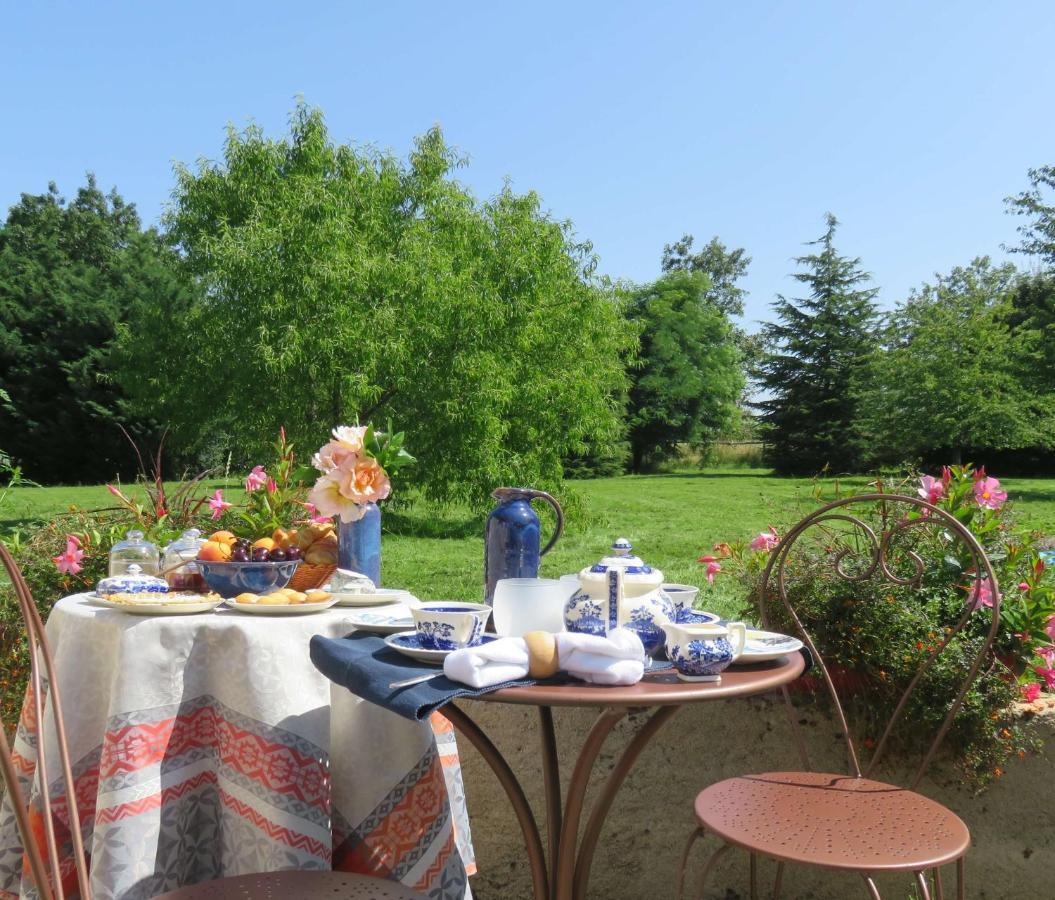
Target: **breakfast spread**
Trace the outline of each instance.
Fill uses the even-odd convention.
[[[329,592],[316,590],[307,592],[301,592],[288,588],[284,588],[267,594],[242,593],[233,598],[233,603],[241,605],[304,605],[328,602],[332,596]]]

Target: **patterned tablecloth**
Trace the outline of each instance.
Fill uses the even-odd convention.
[[[329,681],[309,662],[308,647],[312,634],[339,636],[351,632],[346,609],[304,616],[263,617],[225,611],[193,616],[141,617],[99,607],[80,595],[59,600],[46,625],[56,659],[85,846],[90,855],[93,892],[98,900],[136,900],[217,876],[283,869],[336,869],[393,877],[439,900],[468,897],[467,873],[475,872],[457,750],[451,725],[438,714],[428,724],[409,721],[359,699]],[[41,741],[46,750],[59,834],[69,834],[50,714],[42,735],[27,703],[15,739],[15,759],[28,794],[35,797],[34,774]],[[0,899],[36,897],[23,870],[21,844],[6,796],[0,811]],[[39,801],[31,804],[40,826]],[[72,877],[72,858],[64,860]]]

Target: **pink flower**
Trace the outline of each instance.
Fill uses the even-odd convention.
[[[945,485],[943,481],[929,475],[925,475],[920,478],[921,485],[917,492],[920,497],[929,503],[935,504],[941,500],[945,495]]]
[[[389,496],[391,489],[389,478],[377,461],[371,457],[359,457],[352,463],[348,460],[332,474],[339,476],[341,494],[349,499],[361,504],[383,500]]]
[[[764,551],[768,552],[774,549],[779,543],[779,537],[777,531],[773,526],[769,526],[769,530],[759,533],[750,543],[750,549],[754,551]]]
[[[979,506],[986,509],[995,510],[1000,509],[1007,499],[1007,493],[999,489],[1000,483],[998,479],[984,476],[984,470],[982,470],[983,477],[975,479],[974,492],[975,499]]]
[[[712,561],[707,564],[705,572],[708,583],[713,584],[715,576],[718,573],[722,570],[721,564],[715,561]]]
[[[1035,650],[1036,655],[1040,656],[1045,662],[1046,666],[1051,667],[1055,661],[1055,646],[1046,646],[1037,648]]]
[[[1052,640],[1055,641],[1055,614],[1048,619],[1045,627],[1045,631]]]
[[[312,465],[323,474],[328,474],[345,464],[349,459],[356,458],[361,454],[367,426],[340,426],[332,430],[332,440],[323,446],[312,458]]]
[[[215,520],[221,518],[225,509],[230,508],[232,504],[223,500],[222,490],[218,489],[209,500],[208,503],[212,510],[211,518]]]
[[[122,501],[126,501],[126,499],[122,492],[116,487],[111,484],[107,484],[106,486],[109,492],[114,496]]]
[[[308,513],[311,521],[314,524],[324,524],[333,522],[331,517],[318,514],[315,504],[308,502],[304,502],[303,505]]]
[[[255,492],[266,485],[268,478],[262,465],[257,465],[252,469],[245,482],[245,491],[248,493]]]
[[[1023,592],[1030,591],[1030,586],[1028,582],[1023,581],[1018,584],[1018,589]]]
[[[341,490],[341,484],[337,472],[320,476],[309,494],[309,502],[317,511],[325,516],[336,516],[346,523],[357,521],[365,515],[366,507],[355,502],[344,495]]]
[[[274,494],[277,490],[277,484],[272,477],[268,476],[266,484],[266,489],[269,494]]]
[[[1041,689],[1039,683],[1028,683],[1030,684],[1020,685],[1020,691],[1025,702],[1030,703],[1034,702],[1038,699]]]
[[[717,561],[718,557],[711,555],[705,555],[699,557],[697,561],[700,563],[713,563]]]
[[[1043,678],[1047,692],[1055,691],[1055,668],[1036,666],[1033,671]]]
[[[81,562],[86,554],[80,548],[80,540],[72,535],[67,535],[67,546],[64,552],[52,559],[59,573],[72,575],[76,574],[82,570]]]
[[[978,580],[975,585],[974,592],[974,610],[984,607],[992,608],[995,596],[992,584],[988,576]]]

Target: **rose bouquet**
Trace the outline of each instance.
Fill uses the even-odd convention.
[[[390,424],[387,431],[377,431],[371,426],[340,426],[333,429],[331,440],[321,447],[311,461],[320,474],[307,499],[319,515],[339,517],[343,523],[356,522],[364,516],[370,503],[377,503],[387,498],[391,491],[390,473],[403,466],[414,463],[415,459],[404,448],[404,432],[393,433]]]

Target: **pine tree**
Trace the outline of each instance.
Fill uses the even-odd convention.
[[[808,245],[818,248],[817,252],[795,258],[796,264],[807,269],[792,276],[809,289],[809,297],[789,300],[779,294],[774,304],[777,321],[764,325],[762,335],[765,351],[759,365],[759,381],[766,398],[755,403],[767,428],[768,462],[780,473],[815,473],[822,470],[853,471],[860,463],[854,439],[856,377],[876,342],[877,309],[874,300],[878,288],[864,286],[872,277],[860,267],[860,259],[840,256],[833,245],[838,220],[829,212],[825,235]]]

